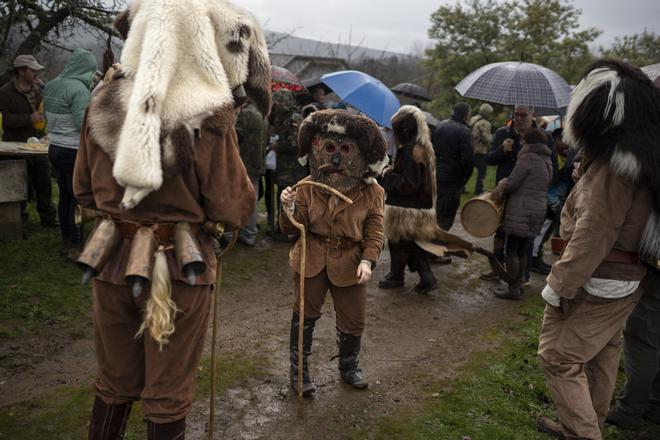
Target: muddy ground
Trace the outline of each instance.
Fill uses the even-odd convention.
[[[314,398],[305,401],[304,418],[299,419],[296,399],[288,391],[288,339],[293,293],[287,258],[288,245],[264,239],[253,249],[239,248],[226,260],[227,281],[223,287],[221,300],[220,353],[240,353],[265,360],[266,374],[225,392],[217,399],[217,439],[342,439],[348,430],[367,429],[377,423],[380,417],[408,408],[442,391],[440,383],[447,388],[461,372],[461,367],[472,353],[495,349],[493,341],[486,337],[488,330],[511,319],[518,319],[519,303],[497,300],[492,295],[493,284],[479,280],[478,275],[488,267],[484,257],[475,256],[468,260],[454,259],[453,264],[433,267],[441,288],[426,296],[412,291],[418,276],[408,273],[405,289],[379,290],[376,283],[388,271],[389,253],[384,252],[368,289],[368,325],[364,338],[360,363],[370,383],[369,391],[358,391],[348,388],[339,381],[336,362],[329,359],[337,352],[332,302],[328,296],[324,316],[317,325],[310,371],[319,388]],[[62,340],[52,335],[38,335],[12,341],[0,347],[1,407],[44,396],[63,385],[82,386],[88,385],[96,369],[91,334],[75,340]],[[189,419],[188,439],[205,439],[209,408],[207,399],[196,401]],[[535,274],[529,295],[539,291],[544,278]],[[207,356],[209,351],[210,331],[207,340]]]

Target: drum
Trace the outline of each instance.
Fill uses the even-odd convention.
[[[474,237],[483,238],[493,235],[501,224],[503,215],[503,204],[494,202],[490,197],[490,193],[484,193],[468,201],[464,206],[461,212],[461,222],[465,230]]]

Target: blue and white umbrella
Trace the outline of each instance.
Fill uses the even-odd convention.
[[[378,80],[365,73],[358,71],[342,71],[323,75],[320,79],[325,84],[333,90],[342,100],[356,108],[382,126],[391,128],[391,118],[400,107],[400,103],[398,99],[390,89]]]
[[[536,64],[521,62],[499,62],[483,66],[471,73],[460,82],[455,88],[462,96],[504,105],[524,105],[548,109],[562,109],[568,106],[570,99],[571,87],[564,79],[552,70]]]

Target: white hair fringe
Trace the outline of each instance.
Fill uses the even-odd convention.
[[[150,335],[162,350],[163,346],[169,342],[168,338],[173,334],[175,330],[174,321],[175,315],[178,310],[175,303],[171,298],[172,287],[167,262],[164,250],[161,246],[156,253],[149,299],[147,302],[144,319],[136,335],[137,338],[143,335],[145,330],[148,329]]]

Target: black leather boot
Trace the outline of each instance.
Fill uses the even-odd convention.
[[[420,281],[415,287],[414,290],[419,293],[425,294],[438,288],[437,280],[432,271],[428,270],[424,271],[419,271]]]
[[[119,440],[123,439],[127,423],[133,402],[129,402],[122,404],[106,404],[102,399],[97,396],[94,401],[88,436],[88,440]]]
[[[184,440],[185,438],[186,419],[184,418],[174,422],[161,424],[157,424],[147,419],[147,440]]]
[[[399,288],[404,286],[405,268],[409,261],[411,250],[408,242],[398,242],[388,241],[388,245],[391,259],[390,266],[390,272],[386,274],[383,280],[379,281],[378,286],[383,289],[390,289]]]
[[[364,379],[362,370],[358,366],[358,357],[361,346],[361,336],[356,336],[338,331],[339,359],[339,369],[342,379],[348,384],[357,389],[364,389],[368,388],[368,384]]]
[[[312,381],[309,374],[309,368],[308,359],[311,354],[314,327],[318,318],[305,318],[303,330],[303,380],[302,391],[303,397],[311,396],[316,390],[315,386]],[[299,325],[299,313],[293,313],[291,324],[290,337],[290,380],[292,389],[297,393],[298,387],[298,347]]]

